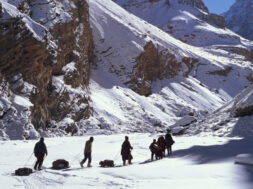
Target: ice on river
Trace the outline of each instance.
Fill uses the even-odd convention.
[[[45,142],[48,148],[49,153],[44,162],[44,170],[36,172],[27,177],[18,177],[13,174],[16,169],[25,166],[32,167],[35,161],[34,155],[29,159],[36,141],[0,141],[0,184],[4,189],[17,188],[27,188],[25,189],[44,188],[48,189],[64,188],[79,189],[88,188],[168,188],[179,189],[198,189],[207,188],[224,189],[252,189],[253,181],[253,166],[234,164],[234,158],[239,154],[253,154],[252,139],[243,139],[211,137],[175,137],[176,142],[173,147],[174,152],[172,157],[167,157],[162,160],[155,161],[151,163],[145,163],[150,157],[149,144],[158,136],[146,134],[129,134],[131,144],[134,148],[132,152],[134,164],[130,166],[110,168],[99,168],[99,161],[106,159],[113,159],[118,166],[122,164],[120,153],[121,145],[124,139],[124,134],[118,135],[100,135],[94,136],[93,150],[92,155],[92,168],[86,168],[81,169],[79,163],[83,157],[83,150],[85,142],[91,136],[78,137],[46,138]],[[62,170],[58,171],[49,169],[53,161],[60,158],[64,158],[70,162],[71,168],[67,170]]]

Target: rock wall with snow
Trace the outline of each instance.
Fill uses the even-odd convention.
[[[79,0],[54,1],[48,0],[1,0],[0,33],[0,62],[1,84],[7,90],[1,90],[1,118],[0,126],[6,134],[12,139],[25,137],[29,138],[29,128],[25,131],[20,132],[21,128],[15,131],[15,128],[20,128],[24,125],[33,125],[37,130],[42,129],[57,128],[62,126],[62,130],[68,131],[67,124],[61,125],[60,122],[67,118],[77,122],[90,115],[91,111],[85,90],[80,90],[80,88],[86,88],[89,82],[90,72],[90,66],[93,56],[93,46],[92,35],[89,20],[89,13],[87,1]],[[26,107],[22,108],[17,106],[19,98],[29,102]],[[11,116],[14,114],[20,114],[20,116]],[[3,94],[8,92],[8,96]]]
[[[209,43],[209,46],[190,45],[175,38],[169,34],[128,12],[111,1],[105,0],[90,1],[91,23],[93,30],[95,49],[95,64],[91,78],[91,96],[94,113],[92,124],[97,123],[100,128],[115,132],[123,131],[154,132],[160,132],[170,125],[174,124],[182,118],[190,116],[196,120],[212,112],[230,100],[251,83],[252,62],[250,51],[253,44],[230,31],[212,26],[203,21],[199,21],[202,25],[200,32],[202,36],[207,36],[206,40],[200,40],[199,43]],[[154,4],[165,1],[145,1],[145,4],[140,4],[136,1],[124,1],[132,8],[138,8],[148,15],[152,7],[145,7],[153,3],[156,12],[164,10],[162,4],[158,7]],[[222,38],[223,34],[236,37],[224,43]],[[188,25],[189,30],[200,25]],[[185,14],[178,15],[180,11],[175,15],[183,19]],[[160,20],[166,16],[159,16]],[[184,6],[180,4],[177,8]]]
[[[231,136],[248,137],[253,135],[253,123],[252,125],[253,117],[253,84],[240,93],[232,100],[205,118],[197,121],[195,123],[191,124],[184,125],[180,127],[176,124],[171,127],[174,133],[186,134],[195,135],[197,134],[202,135],[208,135],[210,134],[218,136]]]
[[[244,37],[248,39],[253,40],[253,32],[252,34],[253,28],[253,18],[252,20],[253,15],[252,11],[253,7],[253,1],[249,0],[236,0],[236,1],[226,13],[224,13],[224,16],[226,20],[226,26],[235,32]]]

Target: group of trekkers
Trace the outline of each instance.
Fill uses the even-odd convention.
[[[168,154],[169,155],[173,154],[172,153],[171,146],[173,145],[174,141],[170,133],[170,129],[169,131],[168,129],[164,139],[164,136],[160,136],[156,142],[155,138],[149,147],[149,148],[151,152],[151,161],[153,161],[155,155],[156,160],[161,159],[166,156],[165,155],[165,151],[167,148]],[[37,170],[41,170],[44,159],[48,154],[47,149],[47,148],[44,142],[44,138],[40,138],[40,141],[35,144],[34,150],[34,154],[37,159],[36,164],[35,162],[34,169]],[[121,153],[123,164],[124,165],[126,165],[126,161],[128,161],[128,164],[132,164],[131,160],[133,159],[131,152],[133,148],[130,143],[129,141],[129,137],[125,135],[125,139],[121,147]],[[94,137],[90,137],[89,140],[86,141],[84,151],[84,158],[80,163],[81,168],[88,159],[88,163],[87,167],[91,167],[92,155],[91,157],[92,149],[92,144],[94,140]]]
[[[168,129],[164,139],[164,136],[160,136],[156,142],[156,139],[153,139],[153,141],[150,145],[149,148],[151,152],[151,161],[153,161],[155,155],[156,160],[161,159],[164,157],[165,157],[165,152],[167,148],[168,157],[169,156],[172,154],[172,146],[174,143],[174,139],[173,141],[172,137],[170,133],[170,129],[169,131]]]

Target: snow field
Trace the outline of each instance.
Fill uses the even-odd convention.
[[[121,165],[120,149],[125,135],[122,134],[118,135],[100,135],[94,136],[93,150],[92,155],[92,168],[86,168],[81,169],[79,163],[83,157],[83,150],[85,142],[90,136],[79,137],[46,138],[45,142],[48,148],[49,153],[44,162],[44,170],[38,171],[27,177],[17,177],[13,175],[14,170],[27,164],[28,167],[32,167],[35,160],[33,156],[27,163],[27,161],[32,152],[34,146],[37,141],[2,141],[0,147],[2,154],[0,167],[0,184],[6,188],[65,188],[70,188],[74,189],[81,188],[168,188],[182,189],[184,188],[191,189],[213,188],[224,189],[251,189],[253,181],[253,171],[252,166],[245,166],[234,164],[234,159],[237,153],[252,153],[253,151],[250,144],[253,140],[212,137],[174,137],[176,142],[173,147],[174,153],[172,157],[150,163],[145,163],[150,157],[150,152],[148,148],[153,138],[157,138],[158,135],[141,134],[130,134],[129,137],[131,143],[134,148],[132,154],[134,158],[132,166],[109,168],[102,168],[98,167],[99,161],[106,159],[114,159],[116,165]],[[67,170],[63,170],[57,171],[48,169],[53,161],[60,158],[64,158],[70,162],[71,168]]]

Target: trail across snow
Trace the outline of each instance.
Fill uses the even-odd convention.
[[[253,166],[234,164],[234,158],[239,154],[252,154],[253,150],[251,146],[253,139],[239,139],[212,137],[175,137],[174,156],[149,163],[145,163],[150,157],[150,153],[148,147],[153,138],[157,138],[157,136],[146,134],[129,134],[131,144],[134,148],[132,152],[134,158],[131,166],[111,168],[102,168],[98,167],[99,161],[106,159],[114,159],[117,165],[121,165],[120,148],[124,138],[123,134],[118,135],[100,135],[94,136],[92,168],[80,168],[79,162],[83,157],[83,149],[85,142],[90,136],[81,137],[46,138],[45,142],[47,145],[49,154],[44,163],[44,170],[38,171],[27,177],[18,177],[13,174],[15,169],[22,167],[27,163],[27,167],[32,167],[36,158],[28,159],[32,152],[34,146],[37,141],[0,141],[0,148],[1,153],[0,160],[0,185],[7,189],[14,188],[24,188],[28,189],[35,188],[72,188],[70,189],[85,188],[158,188],[189,189],[215,188],[218,189],[252,189],[253,179]],[[71,168],[67,170],[63,170],[57,171],[48,169],[53,161],[60,158],[64,158],[70,162]]]

